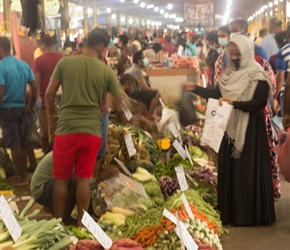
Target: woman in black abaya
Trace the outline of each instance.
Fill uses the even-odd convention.
[[[221,212],[221,218],[223,223],[228,223],[239,226],[246,226],[270,224],[275,222],[275,215],[273,193],[271,174],[271,166],[268,141],[266,131],[264,115],[264,108],[271,91],[271,81],[261,66],[254,60],[254,43],[244,35],[237,35],[231,39],[227,48],[229,64],[227,69],[215,90],[204,89],[191,83],[185,83],[184,85],[187,90],[192,90],[198,95],[204,98],[211,98],[220,99],[221,102],[227,102],[235,107],[234,108],[228,123],[226,131],[219,150],[218,171],[218,207]]]

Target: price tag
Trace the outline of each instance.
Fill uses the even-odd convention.
[[[124,100],[123,100],[120,105],[121,105],[121,107],[128,121],[132,118],[132,113],[131,112],[128,108]]]
[[[180,187],[180,190],[183,191],[187,190],[188,189],[188,185],[185,175],[184,170],[182,166],[178,166],[176,167],[175,168],[175,169],[177,176]]]
[[[176,225],[177,224],[177,220],[175,216],[168,210],[165,208],[163,211],[163,216],[164,216]]]
[[[179,55],[177,56],[182,56],[183,51],[183,49],[184,51],[183,46],[179,45],[177,54]]]
[[[126,134],[124,137],[128,152],[129,156],[131,157],[135,155],[137,151],[136,150],[134,146],[134,145],[131,134]]]
[[[166,109],[166,106],[160,97],[159,100],[159,101],[163,108]]]
[[[17,221],[15,218],[15,217],[6,200],[3,195],[0,198],[0,216],[4,222],[4,223],[8,230],[10,234],[14,241],[15,243],[21,235],[22,234],[22,230]]]
[[[181,242],[181,246],[183,250],[185,250],[184,242],[182,232],[181,225],[179,220],[178,213],[176,213],[177,225],[177,227],[175,229],[177,233],[177,234],[179,237]]]
[[[192,166],[193,166],[193,162],[188,150],[187,146],[185,146],[186,153],[191,165]]]
[[[206,88],[207,86],[206,78],[204,74],[202,74],[203,87]]]
[[[183,240],[180,241],[183,241],[185,246],[187,250],[198,250],[198,246],[195,242],[191,235],[190,235],[188,231],[184,225],[180,224],[180,231],[178,227],[175,228],[175,231],[179,238]]]
[[[178,141],[179,140],[175,140],[173,144],[172,144],[177,151],[183,159],[184,160],[185,160],[187,155],[186,156],[186,151],[184,149]]]
[[[85,210],[82,219],[82,223],[92,234],[103,247],[103,248],[108,249],[110,249],[113,243],[112,241],[107,235],[101,228],[92,218]]]
[[[197,188],[198,184],[195,180],[194,182],[194,180],[187,171],[186,174],[186,176]]]
[[[128,176],[131,176],[131,174],[129,170],[127,168],[122,161],[118,160],[115,156],[114,159],[117,163],[123,170]]]
[[[175,123],[170,122],[168,126],[168,127],[170,131],[176,139],[177,138],[179,137],[179,133],[175,125],[173,124]]]
[[[184,193],[183,193],[181,197],[183,203],[187,212],[187,214],[188,214],[190,218],[194,220],[194,215],[191,209],[190,208],[189,204]]]
[[[159,133],[161,133],[161,129],[156,119],[154,121],[155,123]]]

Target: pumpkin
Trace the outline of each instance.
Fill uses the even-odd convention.
[[[165,151],[169,150],[171,145],[170,143],[170,139],[168,138],[165,138],[157,140],[157,144],[161,150]]]

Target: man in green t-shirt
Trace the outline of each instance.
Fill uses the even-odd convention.
[[[53,156],[53,176],[55,180],[53,192],[54,216],[64,218],[65,203],[67,199],[68,193],[67,183],[71,176],[73,168],[76,182],[76,200],[78,211],[78,220],[77,224],[80,228],[83,226],[81,222],[83,212],[88,210],[90,199],[90,195],[89,180],[92,176],[94,166],[99,148],[101,144],[102,128],[101,130],[102,118],[102,101],[106,92],[112,93],[119,103],[123,102],[119,84],[111,69],[110,69],[99,60],[100,59],[109,43],[108,36],[106,30],[100,28],[96,28],[89,33],[86,46],[82,55],[64,58],[57,64],[46,92],[46,99],[49,116],[53,114],[55,95],[60,85],[62,86],[62,96],[59,109],[59,117],[54,139]]]

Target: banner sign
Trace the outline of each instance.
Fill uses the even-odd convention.
[[[207,3],[200,3],[202,4],[196,3],[197,4],[191,3],[185,3],[184,6],[184,13],[186,25],[196,26],[199,25],[203,27],[213,27],[215,23],[214,4],[214,2],[209,2]]]

